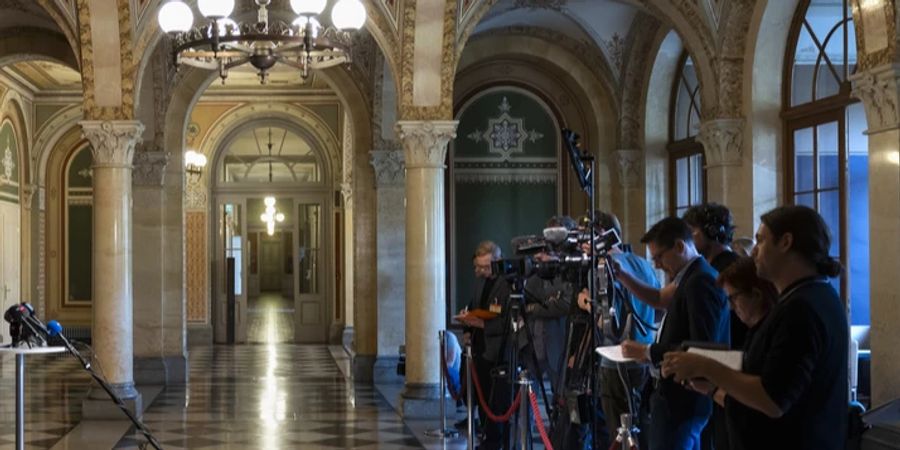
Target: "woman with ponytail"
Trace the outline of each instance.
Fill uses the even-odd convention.
[[[729,428],[732,449],[798,449],[836,450],[845,448],[847,435],[849,326],[843,304],[827,278],[840,275],[842,268],[840,263],[829,256],[830,234],[825,222],[815,210],[804,206],[783,206],[764,214],[756,236],[757,242],[753,255],[759,276],[773,283],[778,292],[778,300],[746,347],[742,371],[732,370],[712,360],[683,352],[666,354],[662,368],[664,376],[674,376],[677,382],[703,378],[723,391],[730,421],[737,412],[739,428]]]

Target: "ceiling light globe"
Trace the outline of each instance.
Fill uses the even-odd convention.
[[[279,212],[275,216],[275,220],[278,222],[283,222],[285,218],[284,214]]]
[[[202,168],[206,166],[207,162],[207,158],[203,153],[195,152],[195,165]]]
[[[296,14],[309,16],[321,14],[324,10],[327,4],[327,0],[291,0],[290,3],[293,10]]]
[[[264,204],[268,207],[272,207],[275,205],[276,201],[274,197],[268,196],[270,197],[265,197],[264,202]]]
[[[355,30],[359,29],[365,24],[366,18],[366,11],[364,5],[358,0],[340,0],[334,6],[332,10],[332,22],[335,27],[344,30]]]
[[[203,15],[208,18],[221,18],[228,17],[232,12],[234,8],[234,0],[198,0],[198,8]]]
[[[185,32],[191,29],[193,25],[193,13],[188,5],[180,1],[172,1],[163,5],[160,9],[158,15],[158,20],[160,28],[166,33],[177,32]]]

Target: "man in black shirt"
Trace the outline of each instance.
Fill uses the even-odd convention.
[[[716,271],[721,273],[739,258],[738,254],[733,251],[730,246],[733,240],[734,230],[732,215],[727,207],[716,203],[706,203],[691,207],[684,213],[683,218],[692,229],[692,237],[698,250]],[[724,411],[720,406],[714,405],[713,415],[702,435],[702,450],[728,450],[729,446]],[[737,316],[734,310],[730,311],[730,344],[732,349],[742,349],[747,332],[747,327]]]
[[[725,392],[731,444],[736,449],[843,450],[847,440],[849,328],[846,313],[837,293],[826,278],[840,275],[841,265],[829,256],[830,234],[824,220],[813,210],[804,206],[783,206],[763,215],[754,252],[759,275],[773,282],[779,293],[779,301],[754,336],[745,356],[743,372],[737,372],[709,359],[682,352],[666,354],[662,371],[678,380],[705,379]]]
[[[510,287],[506,280],[493,273],[491,262],[501,259],[501,249],[492,241],[484,241],[478,245],[473,260],[476,279],[475,297],[455,319],[466,325],[465,338],[471,340],[472,346],[475,374],[492,411],[499,415],[505,413],[511,403],[511,387],[506,377],[495,377],[491,374],[496,368],[508,363],[507,346],[512,344],[509,340],[509,329],[507,312],[510,293]],[[502,449],[508,440],[509,427],[504,424],[499,424],[490,420],[486,411],[481,408],[479,402],[479,415],[485,435],[484,439],[479,448],[485,450]],[[480,318],[468,313],[475,310],[486,311],[496,314],[494,318]]]

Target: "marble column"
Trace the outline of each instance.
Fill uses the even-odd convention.
[[[743,151],[744,118],[725,118],[705,121],[701,124],[697,138],[704,146],[707,180],[707,200],[725,205],[732,211],[736,224],[751,235],[753,222],[752,173],[746,172],[742,163]]]
[[[434,417],[438,410],[440,366],[439,359],[438,331],[445,328],[446,292],[445,210],[444,171],[448,142],[456,136],[457,121],[399,121],[396,130],[403,146],[406,165],[406,312],[406,375],[403,396],[403,417]]]
[[[183,337],[182,327],[184,323],[183,308],[167,305],[166,288],[170,283],[167,277],[166,247],[170,244],[166,227],[166,220],[170,205],[164,188],[166,169],[169,164],[169,154],[161,151],[137,151],[134,158],[133,181],[133,258],[141,263],[135,265],[133,277],[134,293],[134,378],[136,383],[161,385],[186,382],[187,363],[183,345],[178,345],[179,337]]]
[[[353,288],[354,266],[353,237],[353,195],[352,182],[341,183],[341,192],[343,199],[343,232],[344,236],[343,255],[343,276],[341,289],[344,293],[344,300],[342,316],[343,320],[343,327],[341,331],[341,342],[345,349],[352,349],[354,336],[354,303]]]
[[[900,253],[900,152],[900,116],[898,109],[900,102],[900,67],[893,65],[885,65],[856,73],[851,79],[854,95],[862,100],[866,112],[869,153],[869,179],[870,301],[871,326],[870,330],[872,407],[900,397],[900,358],[895,357],[900,344],[900,282],[894,262]]]
[[[93,263],[92,343],[94,352],[95,367],[99,367],[116,394],[137,414],[141,414],[141,396],[135,388],[133,379],[132,260],[132,163],[135,146],[139,141],[144,128],[139,121],[81,121],[82,132],[92,146],[93,164]],[[121,412],[109,399],[104,391],[94,386],[83,404],[83,416],[87,419],[121,419]]]
[[[616,171],[618,186],[621,191],[621,202],[616,211],[623,229],[623,242],[639,245],[639,241],[645,230],[644,224],[646,220],[644,190],[643,182],[644,152],[640,150],[628,149],[621,149],[613,152],[613,157],[616,163]]]
[[[373,376],[375,383],[402,383],[403,379],[397,374],[396,369],[399,359],[399,347],[404,344],[405,332],[404,328],[395,325],[404,322],[405,312],[405,229],[405,193],[404,189],[405,173],[403,154],[402,150],[378,150],[371,152],[371,163],[375,170],[377,197],[377,238],[378,284],[377,303],[378,331],[377,355]]]

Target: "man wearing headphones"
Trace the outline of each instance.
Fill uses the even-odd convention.
[[[683,220],[691,227],[693,240],[697,249],[717,272],[721,273],[729,266],[739,259],[739,255],[731,249],[734,229],[731,213],[727,207],[714,203],[706,203],[689,208],[683,215]],[[725,423],[724,410],[715,404],[712,416],[701,436],[701,450],[720,450],[730,448]],[[731,348],[738,349],[743,348],[747,329],[746,325],[738,318],[732,308],[730,315],[730,340]]]

